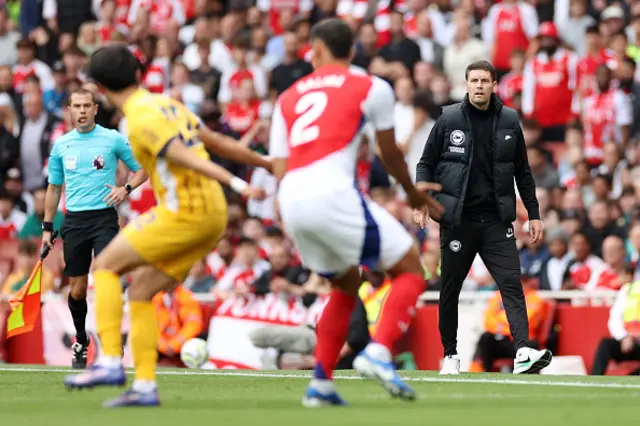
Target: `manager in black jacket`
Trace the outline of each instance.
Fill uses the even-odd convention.
[[[457,352],[458,304],[460,291],[476,255],[479,254],[498,285],[506,311],[516,351],[513,373],[534,373],[548,365],[552,356],[550,351],[539,351],[530,347],[527,311],[520,278],[520,263],[512,223],[516,218],[516,202],[514,178],[530,219],[530,238],[534,242],[542,238],[543,231],[533,177],[528,162],[524,139],[517,112],[505,106],[493,92],[496,85],[496,70],[488,61],[476,61],[466,68],[467,94],[462,102],[444,108],[431,132],[417,167],[417,182],[434,182],[442,184],[442,190],[435,197],[444,207],[444,214],[438,218],[440,223],[442,286],[439,303],[439,326],[446,359],[441,374],[459,374],[460,362]],[[423,227],[428,217],[428,211],[414,211],[414,219]]]

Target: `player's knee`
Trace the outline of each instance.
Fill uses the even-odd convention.
[[[115,273],[116,272],[113,267],[110,263],[108,257],[104,256],[104,252],[103,252],[95,258],[92,267],[92,271],[103,270],[107,270]]]
[[[133,281],[130,285],[127,292],[128,299],[132,301],[150,301],[155,294],[149,286],[145,286],[143,281]]]
[[[361,283],[361,277],[359,268],[355,267],[348,270],[344,273],[337,277],[332,278],[331,280],[333,288],[338,289],[343,292],[354,297],[358,295],[358,293]]]
[[[414,244],[405,255],[402,259],[395,264],[388,272],[391,276],[395,276],[406,273],[417,274],[421,276],[423,275],[423,269],[418,249]]]

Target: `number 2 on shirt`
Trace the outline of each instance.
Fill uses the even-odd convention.
[[[328,98],[326,93],[319,91],[310,92],[302,96],[296,103],[294,109],[296,115],[299,115],[292,125],[290,133],[290,141],[291,147],[297,146],[314,141],[318,138],[320,129],[318,125],[314,124],[320,117],[326,109],[328,102]]]

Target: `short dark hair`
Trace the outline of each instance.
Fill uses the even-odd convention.
[[[328,48],[334,58],[339,59],[349,59],[354,40],[354,34],[350,27],[342,20],[335,18],[331,18],[320,22],[313,26],[310,37],[311,41],[318,39]]]
[[[11,201],[14,205],[15,203],[15,202],[13,198],[9,192],[2,188],[0,188],[0,200],[4,200]]]
[[[516,48],[512,51],[510,56],[513,57],[520,57],[524,58],[526,56],[526,52],[524,50]]]
[[[136,74],[140,67],[140,63],[126,45],[114,44],[98,49],[91,57],[89,67],[89,77],[98,84],[109,90],[117,92],[137,84],[137,76]]]
[[[251,49],[251,42],[250,38],[244,35],[238,35],[233,39],[231,43],[232,47],[238,49],[247,50],[247,51]]]
[[[594,180],[598,179],[600,180],[604,180],[608,186],[612,186],[613,184],[613,178],[611,174],[605,173],[598,173],[595,177],[594,175]]]
[[[244,246],[252,246],[257,247],[257,245],[256,241],[250,238],[245,236],[241,236],[238,241],[237,243],[237,247]]]
[[[81,87],[70,94],[69,95],[67,99],[68,105],[71,106],[71,103],[73,95],[90,95],[91,97],[92,103],[95,104],[97,103],[95,98],[94,93],[87,89]]]
[[[522,127],[523,129],[536,130],[541,130],[541,126],[539,124],[535,119],[527,118],[523,118],[522,121]]]
[[[21,240],[19,244],[18,250],[19,254],[29,256],[34,256],[38,251],[38,247],[35,242],[29,239],[25,239],[27,240]]]
[[[479,70],[488,71],[491,75],[493,81],[497,81],[497,73],[496,68],[488,61],[484,60],[481,60],[470,63],[467,67],[465,71],[465,80],[467,80],[468,76],[471,71]]]

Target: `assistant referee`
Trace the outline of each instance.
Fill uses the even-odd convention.
[[[69,277],[70,289],[68,304],[76,331],[76,340],[72,347],[73,352],[72,367],[81,369],[86,367],[89,342],[85,327],[87,311],[86,293],[88,284],[88,275],[93,255],[98,255],[119,231],[118,217],[115,207],[127,198],[128,194],[147,179],[147,174],[134,159],[132,151],[126,138],[116,131],[96,125],[95,120],[98,109],[94,95],[86,89],[78,89],[69,96],[68,107],[76,128],[59,138],[55,143],[48,162],[48,185],[45,203],[45,217],[43,223],[43,244],[51,245],[52,222],[60,201],[62,185],[66,185],[65,190],[67,211],[60,232],[63,244],[65,266],[64,275]],[[116,177],[119,159],[134,173],[130,182],[121,187],[116,187]]]
[[[464,281],[477,254],[481,257],[497,284],[501,294],[514,343],[514,373],[533,373],[548,365],[552,356],[549,350],[540,351],[530,347],[527,310],[521,282],[520,262],[512,223],[516,218],[516,203],[514,178],[530,219],[530,238],[534,243],[542,238],[543,232],[535,190],[535,184],[527,159],[525,143],[517,112],[503,105],[494,92],[497,82],[495,69],[488,61],[476,61],[466,68],[467,94],[462,102],[444,108],[430,134],[417,168],[416,182],[434,182],[442,184],[442,190],[436,197],[446,210],[439,219],[440,225],[442,286],[439,302],[439,327],[446,357],[441,374],[459,374],[460,360],[457,354],[458,307],[459,295]],[[428,212],[414,211],[415,220],[423,226]]]

